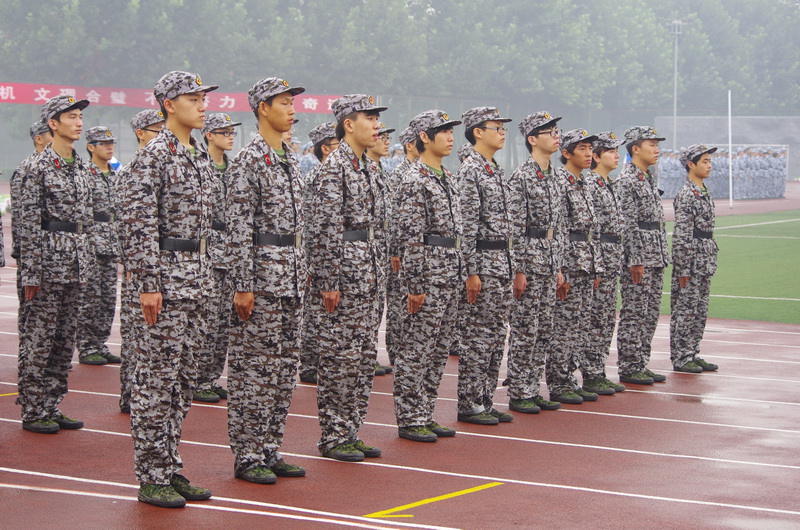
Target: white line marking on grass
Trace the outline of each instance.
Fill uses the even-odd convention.
[[[800,237],[794,236],[779,236],[747,235],[721,234],[717,234],[714,239],[722,237],[729,238],[752,239],[767,239],[790,240],[800,240]]]
[[[779,220],[738,225],[715,227],[715,231],[741,228],[750,227],[770,225],[777,224],[781,224],[791,222],[795,222],[800,221],[800,218],[795,218],[793,219]]]
[[[749,300],[779,301],[800,302],[800,299],[796,298],[765,297],[742,296],[736,295],[712,294],[709,297],[716,298],[738,299]],[[672,292],[662,292],[662,296],[670,296]]]

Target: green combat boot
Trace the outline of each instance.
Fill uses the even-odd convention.
[[[138,500],[145,503],[161,507],[172,508],[183,508],[186,504],[186,499],[177,492],[173,487],[169,485],[141,484],[138,494]]]
[[[187,500],[209,500],[213,492],[207,489],[194,486],[191,485],[188,479],[179,474],[174,474],[170,481],[172,488],[181,496]]]

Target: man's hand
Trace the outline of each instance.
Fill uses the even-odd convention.
[[[422,306],[424,302],[426,294],[422,294],[416,295],[408,294],[408,310],[411,315],[417,313]]]
[[[678,278],[679,280],[679,285],[681,289],[686,288],[690,280],[690,276],[683,276]]]
[[[515,274],[513,282],[513,295],[515,299],[520,299],[526,289],[527,285],[527,280],[525,274],[521,272]]]
[[[252,313],[254,305],[254,292],[236,292],[233,301],[237,314],[242,321],[247,321],[250,317]]]
[[[336,309],[339,303],[340,299],[340,291],[321,291],[323,304],[325,308],[328,313],[333,313]]]
[[[478,294],[480,293],[482,285],[479,275],[469,275],[466,281],[466,286],[467,300],[469,304],[474,304],[477,300]]]
[[[593,288],[596,289],[598,288],[601,282],[601,278],[602,277],[598,276],[594,278]]]
[[[630,274],[631,278],[633,284],[640,284],[643,278],[645,270],[643,265],[635,265],[629,267]]]
[[[400,271],[401,265],[401,261],[399,257],[400,256],[391,256],[390,259],[390,264],[392,272],[396,274]]]
[[[25,286],[24,291],[25,289],[25,300],[29,301],[33,299],[36,294],[41,290],[41,286]]]
[[[557,289],[561,287],[564,282],[564,277],[561,271],[559,270],[557,274],[557,284],[556,282]]]
[[[570,286],[569,282],[564,281],[557,289],[557,296],[561,301],[565,301],[567,299]]]
[[[140,293],[140,302],[144,318],[148,325],[152,326],[157,322],[157,318],[161,311],[163,298],[161,292],[155,292],[153,293]]]

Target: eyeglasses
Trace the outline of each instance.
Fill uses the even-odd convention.
[[[211,131],[212,134],[216,134],[224,136],[226,138],[234,138],[238,135],[236,131]]]
[[[390,138],[389,134],[387,133],[385,133],[378,136],[378,137],[381,141],[388,142],[389,142]]]
[[[160,127],[162,128],[157,129],[143,128],[142,130],[155,133],[159,133],[163,130],[164,126]]]
[[[487,126],[483,127],[479,127],[477,128],[488,130],[494,130],[501,134],[505,133],[508,129],[508,128],[503,126],[497,127],[490,127]]]
[[[88,142],[93,145],[108,146],[113,146],[115,143],[115,141],[111,140],[107,141],[96,141]]]
[[[534,134],[537,135],[549,134],[552,138],[558,138],[561,134],[561,133],[560,129],[551,129],[549,130],[540,131],[536,133]]]
[[[339,141],[333,141],[323,144],[324,145],[333,148],[331,149],[336,149],[340,145]]]

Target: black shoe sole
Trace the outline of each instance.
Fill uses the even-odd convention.
[[[438,438],[442,438],[453,437],[455,436],[457,431],[455,430],[449,430],[431,429],[433,433],[437,435]]]
[[[306,476],[306,471],[304,469],[300,471],[292,472],[285,471],[281,470],[271,469],[274,474],[278,477],[289,478],[297,478]]]
[[[527,414],[539,414],[542,409],[538,405],[530,408],[518,407],[509,404],[509,410],[516,412]]]
[[[345,462],[360,462],[364,460],[365,456],[361,452],[361,456],[352,454],[341,455],[337,456],[333,455],[330,451],[323,454],[323,457]]]
[[[185,498],[182,503],[179,501],[169,502],[159,501],[151,499],[144,498],[139,495],[138,501],[152,505],[160,507],[169,508],[181,508],[185,507],[186,503]]]
[[[208,492],[207,494],[196,495],[192,494],[184,494],[179,491],[178,493],[185,499],[189,501],[199,501],[208,500],[212,497],[212,493]]]
[[[398,437],[412,441],[426,443],[433,443],[438,440],[438,436],[434,435],[433,437],[421,435],[417,435],[405,432],[401,430],[398,433]]]
[[[613,395],[616,393],[614,389],[596,389],[583,387],[583,390],[587,392],[591,392],[600,395]]]
[[[457,418],[458,421],[468,423],[479,425],[485,425],[492,426],[497,425],[501,422],[495,418],[496,421],[493,422],[489,420],[473,420],[463,416],[459,415]]]
[[[84,427],[84,422],[81,421],[77,422],[61,422],[57,420],[53,420],[59,425],[60,429],[69,430],[75,430],[80,429]]]
[[[654,380],[650,378],[646,379],[647,380],[631,379],[620,375],[620,382],[623,383],[642,385],[652,385],[654,382]]]
[[[51,428],[43,429],[35,428],[23,425],[23,430],[39,434],[55,434],[59,432],[61,426],[56,426],[55,428]]]

